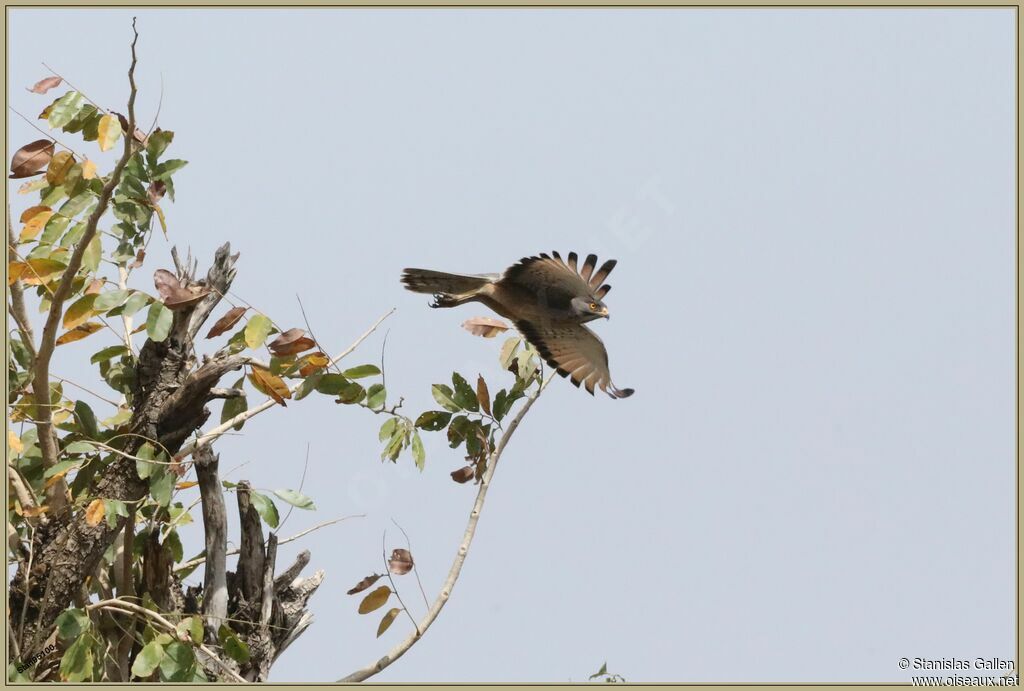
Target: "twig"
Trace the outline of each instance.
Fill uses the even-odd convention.
[[[9,105],[9,109],[24,120],[28,124],[39,132],[76,156],[80,159],[85,160],[85,157],[78,153],[73,149],[60,141],[49,132],[43,130],[28,118],[24,115]]]
[[[422,635],[419,626],[415,619],[402,599],[392,576],[386,550],[386,528],[382,536],[382,558],[384,566],[384,571],[391,585],[391,589],[396,596],[403,610],[413,624],[418,636]]]
[[[416,559],[413,557],[413,571],[420,589],[426,607],[429,609],[429,602],[418,573],[418,569],[416,565]],[[412,553],[411,540],[402,526],[393,518],[391,520],[402,533],[406,540],[408,549],[411,555]]]
[[[303,469],[299,484],[298,491],[300,493],[302,492],[308,467],[310,445],[307,441],[307,446]],[[281,521],[276,529],[272,532],[276,535],[283,527],[292,513],[293,509],[295,508],[293,504],[290,504],[285,517]]]
[[[322,528],[353,518],[364,518],[366,514],[358,514],[332,519],[315,525],[287,538],[279,540],[277,544],[282,545],[299,539],[310,533]],[[207,556],[202,556],[183,563],[175,568],[175,572],[184,571],[197,566],[206,562]],[[226,552],[226,556],[231,556],[239,554],[240,550],[236,548]]]
[[[389,666],[409,650],[436,619],[449,598],[452,590],[457,581],[474,537],[480,514],[484,504],[489,486],[499,460],[508,442],[529,410],[553,378],[549,375],[527,399],[525,403],[510,423],[494,452],[490,455],[488,467],[483,476],[463,537],[448,574],[435,601],[419,624],[417,630],[375,662],[353,672],[339,680],[339,682],[361,682],[373,676]]]
[[[261,404],[253,408],[248,409],[202,435],[193,441],[183,446],[177,455],[178,459],[183,459],[200,447],[210,443],[224,434],[237,425],[277,405],[273,398],[269,398]],[[337,356],[333,358],[330,364],[335,364],[349,354],[374,332],[378,326],[394,312],[394,308],[381,317],[349,347]],[[290,389],[293,394],[302,386],[302,381]]]
[[[79,93],[88,101],[99,110],[105,113],[109,113],[109,111],[98,104],[88,97],[87,95],[72,84],[62,75],[57,72],[43,61],[42,65],[52,73],[59,78],[73,90]]]
[[[24,296],[22,283],[20,279],[10,284],[9,288],[11,296],[11,315],[17,324],[23,343],[28,351],[32,360],[36,359],[36,351],[33,332],[24,303]],[[7,208],[8,240],[8,260],[13,251],[14,243],[14,231],[9,202]]]

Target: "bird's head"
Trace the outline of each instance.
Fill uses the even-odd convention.
[[[601,300],[591,295],[584,295],[572,299],[571,303],[572,311],[581,322],[585,322],[601,318],[611,318],[608,309]]]

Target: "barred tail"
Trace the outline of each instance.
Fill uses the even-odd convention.
[[[401,280],[408,290],[419,293],[450,295],[455,296],[473,292],[490,283],[492,279],[486,276],[455,274],[415,268],[406,268],[402,275]]]

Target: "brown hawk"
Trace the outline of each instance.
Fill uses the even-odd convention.
[[[560,375],[568,377],[578,388],[582,383],[592,395],[596,386],[613,398],[624,398],[634,393],[633,389],[617,389],[611,381],[607,352],[601,339],[583,324],[610,315],[602,300],[612,287],[602,283],[616,265],[616,260],[608,260],[595,272],[597,257],[591,253],[577,271],[577,253],[569,253],[565,262],[557,252],[523,259],[500,274],[455,274],[415,268],[405,268],[401,280],[409,291],[435,295],[432,308],[448,308],[471,302],[481,302],[500,315],[511,320],[526,339]]]

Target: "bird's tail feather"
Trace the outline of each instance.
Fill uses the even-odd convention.
[[[401,280],[408,290],[419,293],[454,295],[462,295],[473,292],[493,281],[491,277],[476,275],[456,274],[416,268],[405,268]]]

